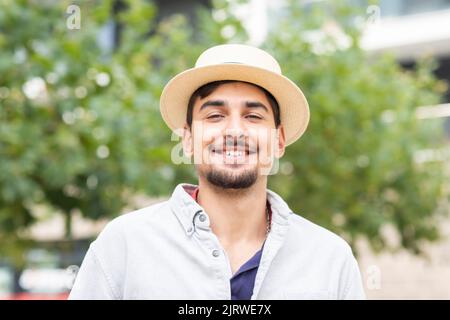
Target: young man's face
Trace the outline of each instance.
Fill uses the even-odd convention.
[[[191,129],[185,130],[183,142],[185,153],[189,156],[193,155],[199,176],[206,178],[209,182],[219,187],[236,189],[247,188],[254,184],[260,176],[268,175],[275,159],[283,156],[285,144],[284,133],[282,126],[275,128],[274,113],[265,93],[259,88],[251,84],[240,82],[233,82],[220,85],[209,95],[202,99],[198,97],[194,104]]]

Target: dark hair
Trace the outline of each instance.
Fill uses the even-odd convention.
[[[221,85],[229,83],[238,82],[242,82],[244,81],[230,80],[221,80],[208,83],[198,88],[192,95],[189,100],[187,111],[186,121],[190,129],[192,124],[193,114],[193,110],[194,104],[198,96],[202,99],[208,96]],[[244,82],[255,86],[264,92],[271,106],[274,115],[275,125],[276,129],[280,124],[280,112],[278,103],[274,97],[270,92],[263,88],[257,85],[252,83]]]

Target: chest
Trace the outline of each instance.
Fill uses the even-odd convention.
[[[224,247],[226,253],[231,267],[232,274],[234,274],[246,263],[255,256],[255,255],[261,248],[263,243],[255,243],[257,244],[240,245]]]

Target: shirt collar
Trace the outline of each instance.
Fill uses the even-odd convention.
[[[172,210],[188,235],[192,235],[195,229],[194,220],[197,215],[202,212],[207,215],[203,208],[195,201],[191,195],[198,186],[184,183],[176,186],[169,201],[170,206]],[[277,230],[285,229],[284,226],[288,226],[289,216],[293,213],[284,200],[277,194],[271,190],[267,190],[267,198],[270,204],[272,215],[272,231],[277,233]]]
[[[194,219],[195,215],[199,213],[204,211],[202,207],[194,200],[190,194],[194,191],[197,186],[190,184],[178,184],[174,190],[170,199],[169,198],[169,203],[172,210],[188,235],[191,235],[194,231]]]

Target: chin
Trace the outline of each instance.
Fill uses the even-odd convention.
[[[251,171],[258,170],[258,166],[251,164],[244,164],[223,163],[219,164],[215,164],[211,166],[212,171],[213,170],[226,171]]]

